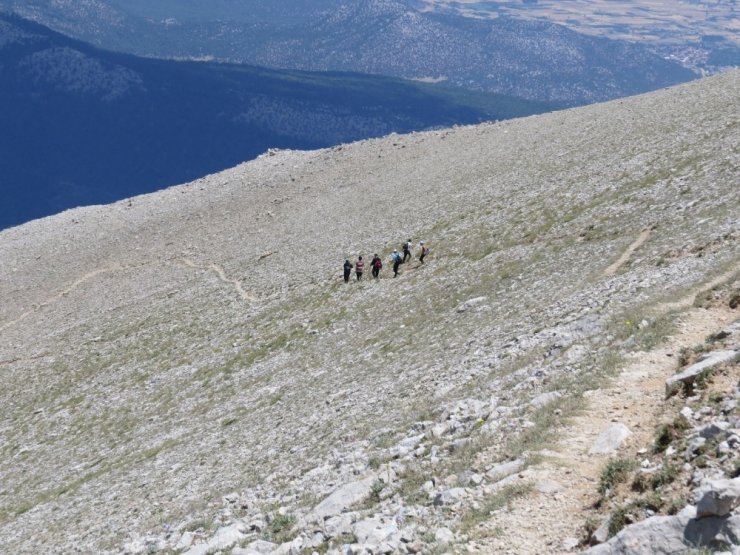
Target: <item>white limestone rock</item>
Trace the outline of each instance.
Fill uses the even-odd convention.
[[[701,496],[697,505],[697,517],[701,518],[707,516],[724,516],[730,514],[740,503],[740,478],[726,479],[709,480],[700,490]]]
[[[433,501],[434,506],[443,506],[455,504],[465,498],[467,495],[465,488],[457,487],[455,488],[451,488],[436,495]]]
[[[191,548],[186,553],[186,555],[205,555],[211,552],[222,550],[232,547],[246,537],[245,532],[245,524],[241,521],[228,526],[222,527],[207,541]]]
[[[438,528],[435,532],[435,539],[438,544],[443,545],[448,545],[454,542],[455,536],[453,532],[449,528],[444,527]]]
[[[308,517],[308,521],[321,522],[327,518],[332,516],[336,516],[354,504],[363,501],[371,492],[372,486],[376,479],[376,475],[373,472],[363,479],[343,485],[331,494],[315,507]]]
[[[590,454],[611,454],[618,450],[626,439],[631,435],[629,428],[623,424],[619,423],[611,425],[598,437],[589,451]]]
[[[256,540],[249,543],[246,547],[246,549],[253,553],[262,554],[266,555],[271,553],[278,548],[278,544],[277,544],[263,540]]]
[[[388,520],[380,518],[372,518],[359,521],[352,526],[352,530],[358,542],[364,544],[377,545],[390,539],[397,535],[399,531],[397,524],[392,520]]]
[[[702,518],[693,518],[696,511],[690,506],[675,516],[654,516],[625,528],[607,542],[592,548],[582,553],[589,555],[673,555],[677,553],[685,553],[691,549],[721,545],[732,545],[740,535],[740,515],[720,517],[713,516]]]
[[[562,396],[562,393],[558,391],[552,391],[540,394],[535,397],[530,401],[530,405],[534,407],[538,407],[546,405],[559,398]]]
[[[697,362],[689,366],[679,373],[667,379],[665,385],[665,395],[667,399],[677,392],[681,384],[691,384],[705,371],[725,362],[732,360],[738,356],[738,351],[734,350],[724,350],[720,351],[715,351],[706,355]]]
[[[524,467],[524,460],[520,459],[516,459],[516,460],[498,464],[493,467],[486,472],[486,476],[493,481],[498,481],[517,472]]]

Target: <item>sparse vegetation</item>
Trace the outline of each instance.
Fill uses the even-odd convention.
[[[654,452],[662,452],[681,436],[685,430],[689,429],[690,425],[684,416],[679,415],[670,423],[661,424],[658,428],[653,448]]]
[[[639,492],[648,492],[656,490],[661,487],[673,482],[678,474],[678,470],[676,466],[672,464],[664,464],[657,472],[647,473],[637,473],[632,482],[632,489]]]
[[[282,514],[278,513],[271,516],[265,535],[265,539],[279,544],[289,540],[291,537],[291,531],[296,522],[296,517],[290,513]]]
[[[636,466],[636,462],[632,459],[619,458],[610,460],[604,468],[601,474],[599,481],[598,491],[601,495],[606,497],[618,485],[627,481],[629,474]]]
[[[399,477],[400,481],[400,485],[398,492],[405,501],[409,504],[427,504],[430,500],[428,494],[422,489],[422,485],[428,480],[427,474],[417,467],[413,466],[409,466],[404,474]]]
[[[641,312],[629,311],[620,315],[610,327],[618,340],[623,342],[633,349],[648,350],[660,344],[664,343],[675,330],[676,320],[675,314],[671,312],[656,316],[652,316]]]

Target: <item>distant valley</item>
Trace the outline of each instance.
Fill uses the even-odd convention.
[[[409,3],[424,12],[455,14],[475,18],[518,17],[561,24],[580,33],[639,43],[650,46],[658,53],[700,73],[711,73],[740,65],[740,35],[738,25],[740,10],[737,0],[679,0],[672,2],[655,2],[648,0],[539,0],[535,1],[505,0],[480,1],[476,0],[413,0]]]
[[[0,229],[79,205],[105,203],[190,180],[253,158],[271,148],[312,149],[385,134],[507,118],[551,110],[557,106],[482,93],[474,93],[388,78],[344,73],[323,74],[270,70],[249,66],[156,60],[103,51],[21,19],[0,15],[0,147],[4,154],[0,162],[4,201],[0,207]]]
[[[516,96],[532,100],[579,105],[645,92],[692,79],[698,75],[675,61],[667,60],[647,46],[581,34],[550,22],[501,17],[493,20],[477,19],[453,13],[422,13],[406,2],[391,0],[322,0],[318,2],[287,0],[266,3],[249,0],[228,3],[222,0],[204,5],[199,2],[98,0],[70,3],[51,3],[46,0],[0,0],[0,6],[77,38],[108,48],[147,56],[225,60],[268,67],[317,71],[349,71],[441,82],[454,86]]]

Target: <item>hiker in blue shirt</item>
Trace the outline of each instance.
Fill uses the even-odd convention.
[[[393,265],[394,277],[397,277],[399,272],[399,267],[402,262],[402,258],[400,253],[395,249],[394,248],[393,254],[392,252],[391,258],[393,261]]]

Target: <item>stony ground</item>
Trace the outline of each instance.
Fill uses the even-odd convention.
[[[740,274],[738,71],[651,95],[514,121],[385,138],[313,152],[270,152],[257,160],[183,186],[108,206],[75,210],[0,233],[0,407],[0,498],[0,551],[24,553],[118,552],[327,552],[346,544],[352,552],[432,552],[499,549],[527,553],[527,539],[513,535],[517,521],[496,520],[501,508],[540,492],[572,487],[561,478],[539,479],[542,469],[569,452],[562,431],[625,367],[630,353],[652,349],[672,334],[690,306],[679,301],[716,286],[731,287]],[[343,258],[376,253],[386,260],[380,279],[343,284],[340,275]],[[387,255],[409,237],[432,247],[426,265],[412,260],[393,280]],[[551,547],[574,535],[573,525],[545,530],[540,541]]]
[[[649,350],[632,353],[617,375],[604,387],[587,392],[586,404],[568,424],[557,431],[557,435],[539,455],[540,460],[518,475],[518,479],[534,484],[531,493],[516,500],[479,525],[478,533],[487,538],[478,548],[478,552],[527,553],[566,552],[575,547],[588,545],[593,526],[609,521],[610,515],[619,504],[611,500],[600,501],[599,484],[607,466],[614,461],[629,461],[633,468],[656,474],[662,468],[653,461],[640,467],[641,462],[655,458],[655,442],[662,424],[673,421],[680,411],[665,401],[665,380],[675,373],[683,353],[698,346],[703,350],[712,350],[705,342],[719,331],[730,328],[740,315],[724,303],[709,307],[693,307],[695,296],[689,296],[687,310],[675,319],[676,328],[666,342]],[[672,481],[672,490],[681,489],[680,493],[666,489],[657,493],[664,505],[651,513],[671,511],[670,503],[680,499],[683,507],[690,497],[686,487],[682,488],[678,484],[690,485],[691,480],[675,477]],[[723,393],[734,394],[740,375],[736,361],[724,369],[724,379],[720,379]],[[623,438],[618,437],[604,450],[593,449],[602,435],[619,428],[628,431]],[[627,505],[640,494],[626,487],[618,500]],[[736,324],[729,345],[737,348],[740,338],[740,326]],[[740,463],[740,452],[735,452],[728,460]],[[740,286],[736,281],[734,291]]]

